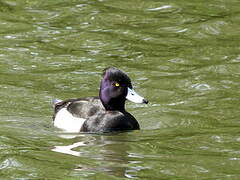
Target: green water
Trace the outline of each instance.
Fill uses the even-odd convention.
[[[236,0],[189,1],[183,0],[164,1],[150,0],[130,0],[126,1],[110,0],[52,0],[48,1],[38,0],[0,0],[0,179],[6,180],[11,179],[27,180],[31,179],[68,179],[72,180],[83,179],[229,179],[240,179],[240,93],[239,89],[240,67],[240,2]],[[66,134],[52,127],[52,110],[50,102],[54,97],[64,99],[97,95],[102,71],[107,66],[115,66],[127,72],[132,79],[136,91],[151,102],[147,105],[127,104],[127,109],[136,117],[141,127],[140,131],[104,135],[84,134]]]

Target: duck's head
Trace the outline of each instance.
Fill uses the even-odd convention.
[[[148,102],[147,100],[140,96],[134,91],[132,86],[131,81],[127,74],[117,68],[111,67],[106,69],[105,70],[103,74],[103,78],[101,81],[99,96],[102,102],[102,103],[106,110],[114,110],[125,111],[125,103],[126,99],[136,103],[143,103],[147,104]]]

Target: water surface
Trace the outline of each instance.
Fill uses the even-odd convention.
[[[193,1],[177,0],[154,1],[132,0],[125,2],[113,0],[86,1],[64,0],[50,1],[2,0],[0,4],[0,143],[0,179],[165,179],[239,179],[240,155],[240,127],[239,114],[240,96],[239,89],[240,67],[240,3],[236,0],[223,1],[215,0],[208,2],[200,0]],[[127,103],[127,108],[139,121],[142,130],[116,134],[66,134],[52,127],[52,117],[51,99],[56,98],[64,99],[97,95],[102,72],[107,66],[115,66],[127,72],[132,79],[136,91],[151,102],[147,105]]]

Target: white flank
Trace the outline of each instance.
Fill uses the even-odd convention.
[[[63,130],[67,132],[76,133],[80,132],[80,130],[85,120],[86,119],[74,117],[66,108],[62,108],[56,115],[54,121],[54,126]]]

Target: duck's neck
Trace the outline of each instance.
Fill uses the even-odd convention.
[[[126,99],[124,98],[111,98],[103,93],[100,93],[99,96],[102,103],[106,110],[107,111],[116,111],[125,112],[125,103]]]
[[[107,112],[108,111],[119,111],[124,113],[125,111],[125,100],[117,99],[110,99],[110,100],[106,102],[107,101],[102,101],[101,99],[101,101]]]

